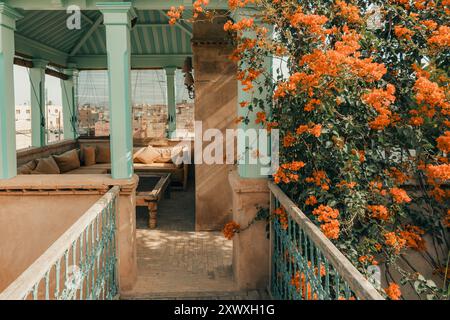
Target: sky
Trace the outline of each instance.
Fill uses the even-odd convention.
[[[133,70],[131,75],[132,83],[132,94],[133,104],[141,104],[145,103],[154,104],[167,104],[166,91],[166,79],[164,70]],[[108,101],[108,84],[107,71],[100,71],[79,72],[79,101],[80,105],[87,103],[106,105]],[[15,100],[17,105],[30,104],[31,94],[34,94],[30,87],[29,74],[27,68],[15,65],[14,70]],[[46,84],[47,100],[52,102],[55,105],[61,105],[62,101],[60,79],[46,75]],[[180,69],[176,71],[176,88],[177,104],[185,100],[190,100],[187,92],[184,87],[184,76]]]

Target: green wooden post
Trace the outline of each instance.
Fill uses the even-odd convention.
[[[14,89],[14,77],[13,66],[15,50],[14,45],[14,33],[16,25],[15,23],[17,19],[21,18],[21,15],[13,9],[3,3],[0,3],[0,179],[6,179],[14,177],[17,173],[16,150],[15,108]]]
[[[64,139],[71,140],[76,138],[76,121],[75,119],[76,115],[75,92],[75,87],[76,75],[77,71],[74,69],[67,69],[63,72],[70,77],[68,80],[60,80],[62,95],[63,118],[64,130]]]
[[[106,35],[108,66],[109,84],[109,88],[111,155],[111,171],[113,179],[119,179],[130,178],[133,173],[132,146],[133,148],[132,134],[131,89],[130,75],[131,57],[130,36],[131,20],[137,15],[132,7],[130,2],[103,2],[96,5],[104,16],[104,24],[106,27]]]
[[[40,59],[33,59],[33,66],[30,70],[30,76],[31,118],[32,140],[32,147],[43,147],[46,143],[45,133],[46,125],[46,118],[45,93],[45,70],[48,64],[48,61]]]
[[[262,175],[261,170],[264,166],[256,158],[257,151],[260,151],[265,154],[269,151],[267,150],[259,150],[258,144],[259,136],[258,132],[256,130],[256,138],[252,132],[253,130],[264,129],[264,125],[255,123],[256,117],[256,113],[264,110],[258,107],[259,108],[254,107],[254,111],[249,113],[249,123],[240,122],[238,126],[239,132],[237,137],[238,143],[238,172],[240,177],[245,178],[266,178],[267,176]],[[238,100],[237,113],[238,117],[246,117],[248,113],[248,108],[244,108],[239,105],[242,102],[247,102],[252,103],[253,99],[266,99],[271,93],[265,87],[263,83],[259,85],[254,85],[254,91],[244,91],[240,81],[238,81]],[[272,57],[266,57],[263,68],[267,71],[267,74],[272,74]],[[244,33],[244,37],[251,38],[257,37],[254,32],[246,31]],[[270,114],[270,110],[266,107],[265,111],[268,116]],[[263,82],[264,77],[265,76],[261,76],[257,81]],[[263,91],[259,91],[259,86],[262,86]],[[239,16],[237,21],[243,17]],[[270,30],[270,26],[266,26],[269,30]]]
[[[176,96],[175,75],[176,67],[166,67],[165,70],[166,74],[167,90],[168,114],[168,138],[176,138]]]

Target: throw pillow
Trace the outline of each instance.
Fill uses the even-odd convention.
[[[80,161],[77,150],[74,149],[66,152],[60,155],[54,155],[53,157],[59,168],[61,173],[64,173],[78,168],[81,166]]]
[[[152,164],[156,159],[160,157],[160,153],[154,148],[151,146],[149,146],[147,147],[136,155],[136,161],[141,163],[148,164]]]
[[[111,162],[110,151],[110,147],[108,146],[97,146],[96,159],[96,163],[109,163]]]
[[[23,175],[27,174],[31,174],[31,172],[35,169],[37,165],[37,161],[33,160],[32,160],[23,165],[19,166],[17,170],[17,174],[21,174]]]
[[[84,162],[85,166],[90,166],[96,164],[96,150],[95,146],[84,146],[83,149]]]
[[[37,160],[37,165],[35,169],[30,173],[32,174],[60,174],[60,170],[57,164],[52,156],[49,157],[40,159]]]

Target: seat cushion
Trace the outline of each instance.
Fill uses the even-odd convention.
[[[53,157],[59,168],[61,173],[64,173],[75,169],[80,168],[81,164],[80,165],[80,160],[78,155],[78,151],[75,149],[68,151],[60,155],[54,155]]]
[[[164,169],[177,169],[182,168],[182,165],[176,165],[173,163],[159,163],[155,162],[155,163],[148,164],[138,163],[134,163],[134,165],[133,165],[135,170],[142,170],[149,169],[153,170]]]
[[[163,163],[177,163],[178,159],[183,157],[183,148],[179,146],[177,147],[164,147],[154,148],[160,153],[160,157],[155,160],[154,162]]]
[[[60,170],[57,164],[52,156],[49,157],[40,159],[37,160],[37,165],[35,169],[30,173],[32,174],[60,174]]]
[[[109,163],[111,162],[110,147],[108,146],[99,146],[101,145],[97,146],[96,159],[95,158],[96,163]]]
[[[138,152],[135,156],[135,162],[140,163],[147,164],[151,164],[157,159],[160,157],[160,153],[154,147],[150,146],[149,146]]]
[[[36,160],[32,160],[23,165],[19,166],[17,170],[17,174],[23,174],[23,175],[27,174],[31,174],[31,172],[35,169],[37,165],[37,161]]]
[[[87,166],[91,166],[96,164],[96,150],[95,146],[83,146],[82,151],[83,156],[84,160],[84,165]]]

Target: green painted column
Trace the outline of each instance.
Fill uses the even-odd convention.
[[[176,67],[166,67],[165,70],[166,74],[167,92],[168,114],[168,138],[176,138],[176,94],[175,75]]]
[[[133,149],[132,132],[131,87],[130,74],[131,57],[130,36],[131,20],[137,15],[132,7],[130,2],[103,2],[96,5],[104,16],[104,23],[106,31],[106,37],[109,81],[110,132],[111,158],[111,171],[113,179],[121,179],[130,178],[133,174],[133,166],[132,153]]]
[[[0,2],[0,179],[7,179],[16,176],[17,172],[16,147],[15,109],[14,88],[14,77],[13,66],[15,50],[14,43],[14,33],[16,25],[16,20],[22,17],[18,12],[3,3]]]
[[[260,76],[258,80],[260,84],[254,84],[254,89],[250,91],[244,91],[240,81],[238,81],[238,100],[237,113],[238,117],[244,117],[249,116],[249,123],[240,122],[237,129],[241,129],[237,136],[238,146],[238,173],[241,178],[268,178],[261,173],[264,172],[263,168],[269,165],[261,164],[256,153],[267,154],[269,150],[260,150],[259,135],[258,129],[264,129],[264,125],[255,123],[256,117],[256,113],[263,111],[260,107],[254,107],[254,111],[248,114],[248,108],[239,106],[241,102],[247,102],[252,103],[253,99],[266,99],[272,93],[267,90],[264,84],[264,76]],[[272,57],[267,57],[264,62],[263,68],[270,76],[272,73]],[[254,32],[245,31],[243,37],[252,38],[256,37]],[[270,109],[266,107],[264,111],[269,117]],[[238,16],[238,21],[245,16]],[[269,140],[266,144],[270,147]],[[262,91],[258,90],[261,85]],[[270,30],[270,26],[266,27]]]
[[[45,95],[45,70],[48,64],[48,61],[39,59],[33,59],[33,66],[30,70],[30,76],[31,118],[32,140],[32,147],[41,147],[46,144],[45,125],[46,121],[45,116],[46,116]]]
[[[67,69],[63,72],[70,77],[68,80],[60,80],[62,95],[63,118],[64,132],[64,139],[71,140],[77,138],[76,129],[76,107],[75,86],[77,70],[75,69]]]

